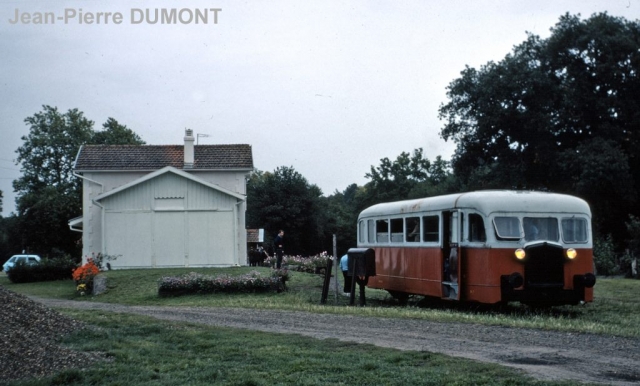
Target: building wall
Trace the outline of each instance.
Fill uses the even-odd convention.
[[[115,268],[174,266],[223,266],[247,264],[245,221],[246,203],[226,194],[173,173],[166,173],[96,202],[95,197],[146,175],[147,173],[97,173],[85,173],[83,183],[83,255],[85,259],[95,253],[124,256],[110,263]],[[245,194],[245,177],[247,172],[209,172],[193,174],[208,182],[217,181],[219,186],[236,193]]]

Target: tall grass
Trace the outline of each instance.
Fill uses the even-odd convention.
[[[607,279],[599,278],[595,288],[594,302],[581,306],[567,306],[536,310],[514,303],[499,310],[490,307],[446,302],[427,302],[418,297],[412,298],[407,306],[401,306],[384,291],[366,289],[367,307],[348,307],[348,298],[341,295],[336,296],[332,286],[326,306],[320,304],[323,277],[300,272],[292,272],[287,292],[281,293],[194,295],[171,298],[158,297],[157,282],[160,277],[181,275],[193,271],[210,275],[224,274],[238,275],[257,270],[266,275],[270,274],[268,268],[235,267],[231,268],[198,268],[123,270],[105,272],[108,278],[108,291],[98,296],[79,296],[72,281],[13,284],[4,276],[0,276],[0,284],[14,291],[35,296],[137,305],[190,306],[203,307],[235,307],[292,310],[322,313],[334,313],[397,318],[412,318],[446,322],[477,323],[517,327],[582,332],[633,337],[640,337],[640,281],[627,279]]]

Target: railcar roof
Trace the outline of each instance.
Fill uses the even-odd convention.
[[[378,204],[361,211],[359,218],[430,211],[438,211],[452,209],[473,208],[486,215],[499,212],[577,213],[584,214],[590,217],[591,213],[588,204],[580,198],[563,194],[545,192],[502,190],[486,190],[416,199]]]

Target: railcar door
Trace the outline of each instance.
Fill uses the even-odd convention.
[[[442,298],[452,300],[460,300],[460,282],[458,276],[460,269],[460,246],[462,214],[458,211],[444,211],[442,214],[442,251]]]

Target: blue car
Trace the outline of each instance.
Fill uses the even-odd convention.
[[[21,254],[19,255],[13,255],[8,261],[4,263],[3,268],[4,271],[7,272],[19,262],[22,261],[28,264],[36,264],[40,262],[41,258],[37,255],[31,255]]]

